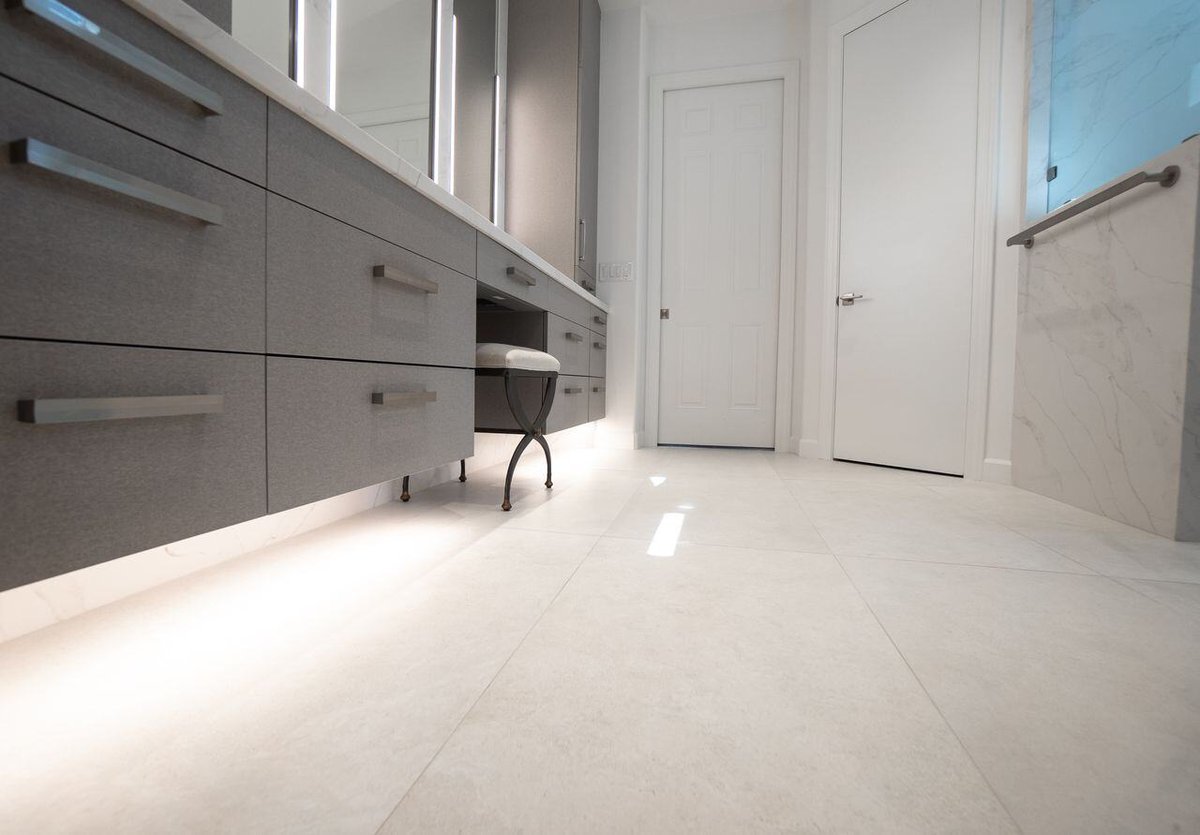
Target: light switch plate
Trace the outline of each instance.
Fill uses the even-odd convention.
[[[599,281],[606,283],[625,282],[629,282],[633,281],[633,275],[632,262],[606,262],[598,264]]]

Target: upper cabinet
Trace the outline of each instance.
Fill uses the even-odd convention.
[[[595,290],[598,172],[600,11],[597,0],[509,0],[507,113],[506,226],[513,235],[587,289]]]

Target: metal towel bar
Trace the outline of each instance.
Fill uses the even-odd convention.
[[[1156,173],[1139,172],[1085,199],[1067,206],[1057,213],[1022,231],[1007,240],[1007,246],[1021,245],[1031,249],[1037,235],[1135,188],[1144,184],[1157,183],[1164,188],[1170,188],[1178,182],[1180,175],[1180,167],[1171,165]]]

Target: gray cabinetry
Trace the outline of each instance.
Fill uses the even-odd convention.
[[[255,352],[263,351],[265,190],[6,79],[0,78],[0,144],[9,150],[9,163],[0,168],[0,202],[7,211],[0,235],[0,335]],[[217,224],[79,179],[79,167],[105,172],[108,180],[123,175],[143,181],[138,188],[152,198],[168,191],[184,201],[201,201],[221,213]],[[22,140],[33,139],[45,159],[22,159],[31,150]],[[64,162],[75,176],[45,168]]]
[[[42,0],[9,1],[0,11],[0,74],[19,80],[68,103],[256,183],[264,184],[266,173],[266,97],[119,0],[62,0],[72,14],[48,12],[43,16],[28,9],[60,7]],[[123,46],[107,51],[98,44],[112,44],[115,37]]]
[[[262,356],[0,339],[0,458],[4,470],[0,490],[0,591],[256,517],[266,513],[264,410],[264,360]],[[184,405],[175,412],[195,412],[157,417],[122,417],[145,410],[145,398],[169,398]],[[25,422],[36,415],[45,420],[77,419],[69,422]],[[202,395],[197,408],[188,405]],[[120,398],[115,409],[110,398]]]
[[[277,195],[270,195],[268,204],[267,270],[268,352],[309,356],[474,367],[476,282],[448,268]]]
[[[546,329],[546,350],[560,361],[562,374],[586,376],[589,372],[591,343],[594,335],[585,328],[553,314],[547,314]]]
[[[473,455],[472,394],[474,376],[472,370],[435,368],[280,357],[267,357],[267,383],[269,506],[272,513]]]
[[[272,100],[269,107],[268,156],[268,189],[472,277],[475,273],[476,230],[396,178]]]
[[[508,230],[548,260],[557,269],[592,289],[596,273],[596,230],[599,105],[599,57],[600,11],[597,0],[509,0],[507,163],[506,168],[506,215]]]
[[[596,421],[605,417],[606,413],[606,381],[602,378],[590,380],[589,408],[588,421]]]
[[[525,302],[539,309],[546,309],[552,282],[545,274],[489,237],[479,234],[478,239],[478,263],[476,275],[480,282],[500,291],[502,295]]]

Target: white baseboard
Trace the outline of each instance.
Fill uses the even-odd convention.
[[[801,458],[813,460],[821,460],[826,457],[822,455],[819,442],[814,439],[799,438],[797,442],[796,451]]]
[[[1012,483],[1012,464],[1010,460],[989,458],[984,460],[981,476],[981,480],[988,482],[1008,485]]]

